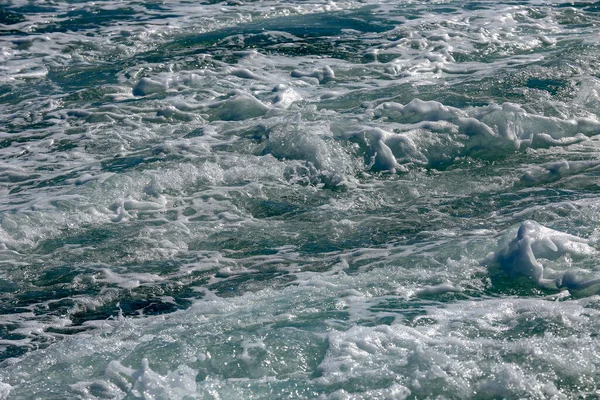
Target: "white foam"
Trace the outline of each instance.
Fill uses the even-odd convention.
[[[217,397],[226,398],[405,398],[450,397],[561,398],[593,396],[596,387],[599,278],[595,269],[596,242],[526,221],[508,232],[484,269],[478,262],[492,249],[496,230],[527,217],[590,235],[598,218],[593,195],[597,169],[598,87],[593,63],[596,21],[587,11],[552,6],[536,0],[521,5],[481,3],[473,10],[453,4],[383,1],[236,2],[209,4],[174,1],[151,5],[105,0],[94,2],[47,3],[44,11],[27,13],[0,47],[0,78],[10,92],[0,111],[7,123],[0,166],[0,256],[4,265],[0,285],[7,304],[25,302],[27,312],[4,315],[1,324],[18,338],[2,340],[0,352],[17,347],[30,351],[1,365],[0,397],[12,397],[153,398]],[[85,321],[89,332],[77,332],[70,318],[96,318],[126,300],[149,293],[172,306],[190,290],[193,306],[175,313]],[[351,24],[328,38],[270,31],[272,25],[303,22],[301,15],[313,13],[320,27],[348,16]],[[102,23],[79,31],[35,33],[60,27],[66,14],[90,18],[96,12],[132,10],[136,18],[101,19]],[[525,291],[531,299],[502,297],[522,277],[556,294],[538,299],[539,290]],[[118,83],[87,88],[83,79],[104,80],[103,75]],[[248,48],[252,40],[269,42],[268,50]],[[57,297],[35,303],[38,289]],[[27,0],[13,0],[7,8],[32,6]],[[54,268],[66,277],[52,284]],[[496,272],[509,278],[496,287]],[[573,200],[577,195],[591,198],[587,204]],[[489,292],[494,299],[472,300]],[[220,33],[241,32],[221,39]]]
[[[506,299],[464,303],[459,306],[429,308],[429,313],[419,318],[425,322],[413,328],[398,324],[374,327],[354,327],[344,332],[331,332],[328,337],[328,353],[319,367],[322,374],[318,383],[360,387],[366,382],[380,381],[382,385],[400,385],[414,397],[428,397],[442,389],[445,395],[462,398],[483,397],[557,396],[566,398],[559,388],[562,379],[570,379],[590,367],[590,359],[586,353],[596,347],[592,340],[582,339],[571,359],[559,347],[570,340],[569,336],[547,333],[540,336],[518,336],[519,328],[529,320],[536,319],[542,324],[566,318],[574,329],[586,329],[593,325],[597,312],[575,302],[560,305],[550,301]],[[503,332],[514,330],[516,337],[500,346],[495,337]],[[585,385],[589,388],[594,373],[584,375]],[[519,362],[510,362],[511,357],[520,358]],[[573,358],[582,365],[573,365]],[[535,369],[539,366],[546,366],[541,370]],[[359,389],[361,395],[367,394]]]
[[[118,274],[105,268],[101,270],[104,275],[104,279],[96,279],[100,282],[114,283],[121,287],[125,289],[132,289],[138,287],[143,283],[152,283],[165,280],[164,278],[156,274],[144,273]]]
[[[461,290],[453,285],[448,283],[436,285],[427,285],[417,290],[415,294],[417,296],[421,296],[436,295],[454,292],[460,292]]]
[[[317,83],[323,84],[335,79],[335,74],[333,70],[330,66],[326,65],[319,69],[309,72],[304,72],[297,70],[292,71],[291,76],[295,78],[314,78],[319,82]]]
[[[282,84],[281,84],[274,87],[272,91],[276,94],[273,97],[273,103],[277,106],[283,108],[289,108],[293,103],[302,99],[302,96],[293,89]]]
[[[0,399],[4,400],[9,398],[10,392],[12,388],[13,387],[9,385],[2,382],[0,382]]]
[[[495,253],[489,255],[486,261],[493,267],[498,267],[505,273],[512,277],[526,277],[542,287],[554,289],[567,289],[577,295],[587,295],[600,293],[599,277],[589,277],[591,271],[579,270],[556,270],[545,265],[548,261],[555,260],[565,255],[578,258],[595,256],[598,252],[592,245],[593,243],[589,240],[547,228],[533,221],[524,221],[520,226],[514,238],[506,246]],[[560,263],[562,267],[565,267],[564,263]]]
[[[110,376],[114,376],[133,396],[148,399],[157,399],[161,398],[178,399],[182,399],[196,392],[196,383],[195,378],[198,372],[186,366],[182,366],[164,376],[155,372],[149,367],[149,363],[147,359],[142,359],[141,367],[136,370],[124,366],[117,361],[113,361],[106,367],[106,374]]]
[[[213,115],[213,118],[226,121],[238,121],[258,117],[266,114],[269,109],[269,107],[251,95],[239,93],[234,95],[228,99],[210,105],[210,108]]]
[[[233,68],[229,70],[230,74],[241,78],[248,79],[260,80],[262,79],[260,76],[246,68]]]
[[[389,387],[381,389],[369,390],[358,393],[351,393],[343,389],[341,389],[329,395],[320,395],[316,400],[323,400],[327,399],[336,400],[356,400],[368,398],[373,399],[400,400],[405,400],[411,395],[411,391],[407,387],[400,384],[394,383]]]
[[[568,120],[529,114],[518,105],[509,103],[462,110],[434,101],[423,101],[416,99],[405,105],[386,102],[376,107],[373,111],[376,121],[383,121],[393,132],[379,128],[366,127],[359,131],[347,131],[338,133],[342,138],[358,140],[368,147],[367,157],[371,160],[370,167],[376,170],[395,171],[399,166],[415,164],[426,165],[436,165],[440,163],[449,163],[456,157],[468,156],[491,157],[533,147],[566,146],[586,140],[586,135],[595,135],[600,133],[600,125],[597,121],[586,119]]]
[[[316,285],[289,286],[279,289],[269,288],[229,299],[210,295],[184,311],[139,320],[121,317],[116,321],[106,321],[104,331],[70,337],[43,352],[32,353],[14,362],[4,381],[9,383],[17,395],[47,390],[45,376],[53,376],[53,389],[65,394],[136,396],[193,397],[218,394],[223,396],[240,391],[248,396],[259,396],[266,381],[267,389],[286,391],[288,380],[319,389],[323,396],[364,398],[381,394],[403,398],[409,395],[420,397],[442,393],[468,398],[476,391],[486,396],[512,397],[560,393],[558,382],[580,376],[589,387],[597,342],[588,335],[576,335],[598,327],[597,298],[556,302],[538,299],[491,299],[425,307],[426,312],[412,322],[399,317],[393,325],[359,326],[356,322],[397,314],[379,310],[386,301],[398,301],[384,287],[428,271],[418,268],[398,267],[399,254],[390,254],[391,262],[388,268],[371,269],[366,267],[357,275],[307,273]],[[340,323],[337,317],[327,320],[326,347],[322,345],[322,333],[298,328],[305,321],[315,322],[326,311],[350,311],[351,323]],[[543,327],[549,324],[557,329],[542,336],[518,331],[532,321]],[[351,263],[368,255],[372,260],[377,254],[365,250],[346,256]],[[507,341],[503,336],[514,331],[515,338]],[[246,371],[241,379],[237,374],[251,368],[250,378]],[[515,357],[525,360],[518,364],[510,361]],[[545,365],[544,373],[536,368]]]
[[[535,184],[553,182],[571,176],[594,171],[600,166],[600,162],[595,160],[577,161],[572,161],[562,160],[553,162],[542,164],[527,171],[521,178],[521,182],[528,184]]]

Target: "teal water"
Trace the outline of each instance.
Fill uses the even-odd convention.
[[[0,8],[0,399],[270,399],[295,398],[342,399],[592,399],[600,396],[600,243],[600,154],[600,4],[591,2],[507,1],[241,1],[219,2],[66,1],[38,2],[7,0]]]

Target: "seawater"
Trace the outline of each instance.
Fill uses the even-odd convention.
[[[546,399],[597,398],[600,394],[600,156],[600,2],[411,0],[288,1],[36,1],[5,0],[0,6],[0,399],[297,399]]]

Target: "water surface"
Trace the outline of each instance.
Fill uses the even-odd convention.
[[[600,316],[599,223],[600,5],[591,2],[501,1],[204,1],[72,1],[36,2],[9,0],[0,6],[0,337],[0,398],[91,399],[235,399],[311,398],[328,399],[521,398],[544,399],[594,398],[600,394]]]

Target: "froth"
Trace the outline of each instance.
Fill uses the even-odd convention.
[[[598,318],[600,283],[597,267],[599,88],[598,80],[597,11],[592,4],[552,4],[536,0],[519,3],[390,1],[212,2],[45,2],[10,0],[0,13],[4,41],[0,46],[0,119],[7,122],[0,133],[0,333],[0,397],[113,398],[436,398],[549,398],[594,397],[597,393]]]
[[[498,266],[501,271],[514,278],[521,277],[529,278],[539,286],[550,289],[568,290],[577,295],[590,295],[600,293],[600,279],[591,271],[571,265],[572,260],[595,256],[597,251],[590,240],[549,229],[533,221],[524,221],[520,226],[514,238],[510,241],[506,247],[489,256],[486,262],[493,267]],[[552,261],[564,257],[568,257],[567,263],[561,263],[557,266],[552,265]],[[561,266],[568,269],[559,270]]]

